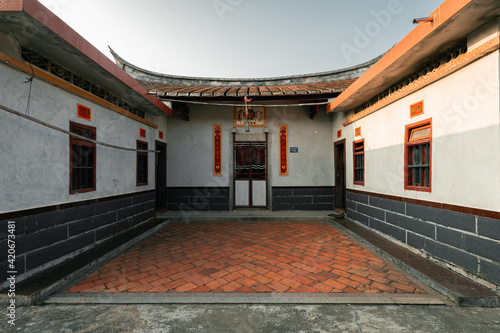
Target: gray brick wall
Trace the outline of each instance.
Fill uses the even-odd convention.
[[[272,211],[312,210],[334,210],[334,187],[272,187]]]
[[[230,199],[230,191],[229,187],[172,187],[167,189],[167,207],[169,211],[229,211]]]
[[[60,259],[69,258],[79,253],[86,248],[90,249],[99,243],[154,217],[155,211],[155,199],[154,190],[134,195],[121,196],[115,199],[92,200],[84,203],[69,204],[58,210],[47,207],[48,211],[24,216],[20,211],[17,217],[13,217],[0,221],[0,249],[1,253],[7,254],[7,239],[6,234],[8,221],[15,221],[16,227],[16,269],[19,280],[29,277],[35,270],[40,273],[56,264]],[[0,264],[0,281],[5,282],[8,263],[4,255]]]
[[[347,191],[347,217],[379,231],[393,238],[417,249],[422,250],[433,257],[462,268],[469,272],[500,286],[500,220],[493,219],[415,204]]]

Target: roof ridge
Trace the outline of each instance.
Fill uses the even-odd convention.
[[[145,69],[135,65],[124,59],[120,56],[108,45],[110,51],[116,62],[121,68],[127,71],[127,67],[129,67],[128,73],[135,77],[148,77],[141,80],[165,83],[168,81],[172,81],[182,82],[186,85],[228,85],[230,83],[236,86],[247,86],[258,85],[262,86],[275,85],[288,85],[310,83],[316,83],[338,81],[348,79],[356,78],[369,67],[370,67],[388,52],[386,52],[368,61],[357,65],[335,70],[306,74],[274,77],[252,78],[226,78],[204,77],[199,77],[165,74]],[[221,81],[221,84],[216,83]]]

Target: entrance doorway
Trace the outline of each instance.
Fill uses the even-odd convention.
[[[167,172],[167,157],[166,144],[158,141],[156,141],[156,151],[160,151],[156,155],[156,172],[155,187],[156,209],[155,207],[156,212],[160,212],[165,210],[167,206],[166,200]]]
[[[334,143],[335,172],[335,208],[345,211],[346,209],[346,169],[345,165],[346,159],[345,143],[345,139],[339,141]]]
[[[267,139],[266,141],[248,142],[234,142],[234,208],[268,208],[268,193],[267,189],[268,173]]]

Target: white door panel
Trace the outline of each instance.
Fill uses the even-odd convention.
[[[235,205],[238,206],[249,206],[250,203],[249,198],[249,188],[250,182],[246,180],[242,181],[235,181]]]
[[[267,182],[265,181],[252,181],[252,201],[254,206],[266,206],[266,193],[267,195],[266,186]]]

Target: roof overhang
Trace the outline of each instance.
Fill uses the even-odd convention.
[[[346,90],[327,106],[327,112],[341,112],[354,109],[405,77],[413,73],[421,67],[425,61],[431,58],[460,40],[466,38],[468,34],[500,14],[500,8],[498,0],[447,0],[429,16],[433,18],[433,22],[425,22],[421,23],[396,45]]]
[[[125,100],[134,106],[150,114],[157,115],[172,115],[172,110],[156,97],[148,94],[147,89],[109,59],[58,17],[36,0],[0,0],[0,31],[8,35],[13,35],[25,47],[40,53],[63,66],[111,92],[120,98]]]

